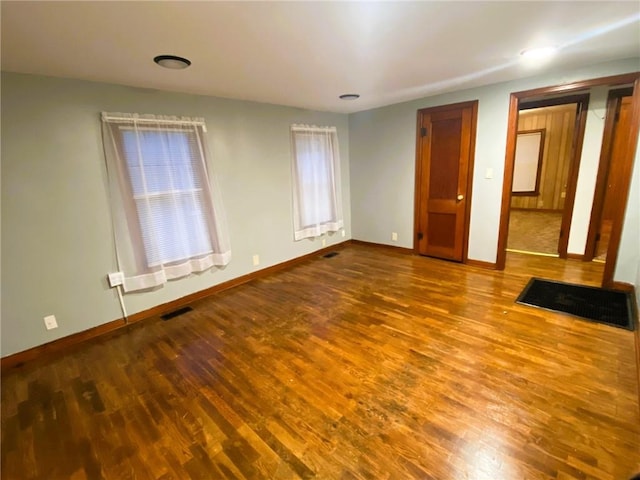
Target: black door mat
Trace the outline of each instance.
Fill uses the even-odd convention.
[[[574,316],[620,328],[634,330],[634,318],[633,299],[630,293],[572,284],[536,278],[532,278],[515,302],[553,311],[567,313]]]

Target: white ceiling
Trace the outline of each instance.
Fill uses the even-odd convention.
[[[1,66],[4,71],[31,73],[241,99],[338,112],[354,112],[448,91],[534,75],[559,66],[576,67],[605,61],[640,56],[640,2],[626,2],[184,2],[57,2],[1,1]],[[563,47],[552,61],[535,69],[518,61],[521,50],[543,43]],[[163,69],[152,62],[154,55],[173,54],[190,58],[192,67],[179,71]],[[361,99],[349,102],[336,98],[343,93],[361,93]]]

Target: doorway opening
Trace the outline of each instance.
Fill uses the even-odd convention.
[[[586,121],[589,95],[583,94],[521,102],[519,107],[513,181],[510,208],[509,233],[507,247],[508,251],[566,258],[568,237],[575,198],[576,185]]]
[[[626,286],[613,281],[630,185],[630,179],[640,126],[640,117],[637,113],[640,109],[640,73],[635,73],[625,74],[520,92],[512,93],[510,101],[501,213],[496,268],[505,269],[507,254],[507,246],[512,199],[512,187],[514,179],[514,169],[520,107],[530,101],[542,100],[559,95],[567,95],[585,91],[593,87],[614,88],[633,86],[633,92],[630,102],[632,112],[628,127],[624,132],[621,141],[620,157],[623,161],[624,167],[621,176],[623,178],[617,191],[615,206],[610,224],[610,233],[601,285],[606,288],[622,288]],[[586,243],[587,232],[581,233],[584,247],[583,252],[575,253],[579,248],[580,240],[576,241],[572,234],[573,254],[567,254],[571,217],[566,209],[573,206],[570,202],[575,200],[575,190],[572,194],[574,199],[570,199],[569,182],[566,192],[562,226],[563,231],[559,242],[558,255],[562,258],[577,258],[590,261]],[[584,197],[576,212],[579,216],[589,218],[589,211],[593,212],[592,205],[585,206]],[[590,181],[592,185],[597,183],[594,172]],[[584,171],[580,176],[581,183],[584,175],[593,173]],[[600,135],[596,142],[603,140]],[[602,168],[602,164],[594,169]]]
[[[623,154],[626,147],[627,133],[630,129],[633,88],[624,88],[610,91],[608,95],[603,140],[597,179],[585,253],[585,260],[592,260],[596,262],[606,263],[610,241],[613,221],[616,213],[621,207],[619,203],[621,197],[620,190],[629,176],[631,166],[627,164],[629,159]]]

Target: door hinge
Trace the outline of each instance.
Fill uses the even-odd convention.
[[[596,242],[600,241],[601,237],[601,234],[599,233],[597,233],[595,239]]]
[[[418,232],[417,234],[417,238],[418,240],[422,240],[423,238],[423,234],[422,232]]]
[[[426,127],[422,127],[420,131],[421,137],[426,137],[427,135],[427,129]]]

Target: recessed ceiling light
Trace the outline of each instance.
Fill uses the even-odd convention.
[[[159,55],[154,58],[154,62],[159,65],[165,68],[172,69],[185,69],[191,65],[191,61],[185,58],[172,55]]]
[[[351,93],[349,94],[343,94],[339,96],[340,99],[345,100],[355,100],[359,98],[361,96],[358,94]]]
[[[523,59],[530,60],[541,60],[549,58],[557,52],[558,48],[554,46],[548,46],[544,47],[540,47],[527,49],[523,50],[520,54]]]

